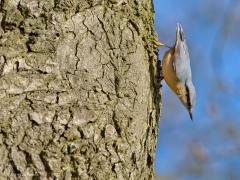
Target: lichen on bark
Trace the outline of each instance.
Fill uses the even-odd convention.
[[[0,155],[0,178],[22,179],[26,178],[53,179],[153,179],[153,164],[157,134],[157,129],[160,110],[160,102],[159,83],[156,78],[157,70],[157,49],[151,45],[151,39],[155,38],[153,27],[153,11],[152,2],[147,0],[137,1],[124,0],[120,1],[92,0],[49,0],[45,1],[35,0],[3,0],[0,4],[0,19],[1,23],[0,34]]]

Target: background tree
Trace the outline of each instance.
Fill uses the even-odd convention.
[[[140,1],[70,0],[2,0],[0,18],[1,22],[0,35],[0,67],[1,71],[0,86],[0,171],[1,179],[8,177],[15,179],[26,177],[37,177],[41,179],[52,179],[56,178],[65,179],[77,178],[86,179],[151,179],[153,175],[153,164],[160,107],[159,82],[155,81],[157,53],[155,48],[151,46],[151,40],[155,38],[153,27],[153,11],[152,2],[147,0]]]

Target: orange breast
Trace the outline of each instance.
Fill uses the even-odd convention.
[[[162,66],[163,76],[168,86],[175,92],[177,92],[177,88],[178,80],[176,76],[176,74],[173,67],[173,61],[171,57],[173,56],[174,50],[175,49],[171,49],[165,53],[162,63]]]
[[[174,49],[171,48],[170,50],[165,53],[162,63],[162,67],[163,75],[164,79],[167,84],[179,97],[181,101],[185,104],[187,103],[186,94],[186,90],[185,85],[181,82],[180,82],[176,76],[176,74],[173,65],[173,61],[172,57],[174,53]]]

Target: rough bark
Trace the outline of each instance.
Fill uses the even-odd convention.
[[[149,179],[153,179],[153,164],[160,107],[159,82],[156,81],[157,51],[150,43],[155,37],[153,26],[153,9],[151,0],[124,0],[120,1],[106,0],[0,0],[0,19],[1,23],[0,34],[0,179],[8,178],[13,179]]]

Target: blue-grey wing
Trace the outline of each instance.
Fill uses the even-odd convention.
[[[189,78],[190,81],[191,77],[191,73],[190,60],[188,50],[186,45],[185,42],[184,43],[178,44],[175,48],[175,50],[173,58],[173,66],[176,73],[177,78],[182,82],[186,82]]]

